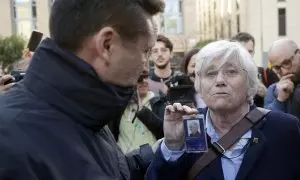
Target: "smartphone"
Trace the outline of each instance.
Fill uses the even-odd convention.
[[[30,51],[34,52],[40,43],[42,39],[43,35],[43,33],[36,31],[32,31],[27,47]]]
[[[172,104],[178,102],[176,103],[186,104],[193,103],[194,101],[194,94],[195,96],[194,86],[192,85],[181,85],[179,86],[171,87],[168,92],[167,97],[168,101]]]

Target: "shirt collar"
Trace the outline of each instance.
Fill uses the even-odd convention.
[[[206,114],[206,116],[205,120],[206,118],[205,126],[207,134],[210,136],[211,140],[211,142],[215,142],[219,140],[220,138],[215,129],[212,123],[210,116],[210,111],[209,108]],[[240,139],[250,139],[252,135],[252,131],[250,130],[246,132]],[[250,111],[250,106],[248,108],[249,110],[247,111]]]

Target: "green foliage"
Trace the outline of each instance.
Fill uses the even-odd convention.
[[[2,72],[6,74],[10,73],[13,67],[13,64],[21,59],[22,57],[23,50],[25,46],[26,41],[24,37],[17,35],[11,35],[13,36],[4,37],[0,37],[0,67],[2,68]]]
[[[195,48],[202,48],[208,44],[216,40],[205,40],[203,41],[199,41],[195,46]]]

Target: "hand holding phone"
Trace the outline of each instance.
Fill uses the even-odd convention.
[[[43,35],[43,33],[36,31],[32,31],[27,48],[30,50],[28,51],[34,52],[40,43],[42,39]]]

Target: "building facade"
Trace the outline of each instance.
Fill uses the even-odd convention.
[[[166,5],[164,13],[157,15],[156,18],[159,29],[159,33],[167,36],[173,42],[174,46],[174,53],[181,55],[189,49],[190,49],[199,41],[200,37],[200,8],[199,4],[200,0],[164,0]]]
[[[48,25],[48,21],[50,13],[50,8],[53,0],[1,0],[0,3],[0,23],[1,21],[0,35],[5,36],[13,34],[19,34],[29,38],[32,31],[37,30],[43,33],[47,36],[49,35]]]
[[[227,39],[242,31],[248,32],[254,36],[256,41],[255,55],[254,59],[258,65],[267,66],[267,52],[272,42],[280,38],[290,38],[300,45],[300,22],[296,19],[298,14],[297,12],[300,5],[300,0],[164,0],[166,5],[165,12],[155,17],[160,34],[163,34],[170,38],[174,45],[174,50],[175,54],[181,55],[188,50],[194,47],[197,42],[207,40]],[[45,37],[49,36],[48,23],[51,5],[54,0],[0,0],[0,23],[1,21],[0,35],[4,36],[12,34],[22,34],[28,38],[32,30],[38,30],[45,34]]]
[[[300,7],[300,0],[200,0],[200,40],[206,40],[227,39],[239,32],[247,32],[253,35],[256,41],[255,54],[254,59],[257,64],[261,66],[267,66],[268,59],[267,58],[268,50],[272,42],[280,38],[288,38],[293,40],[300,46],[300,38],[299,34],[300,30],[300,21],[296,19],[297,15],[298,7]]]

